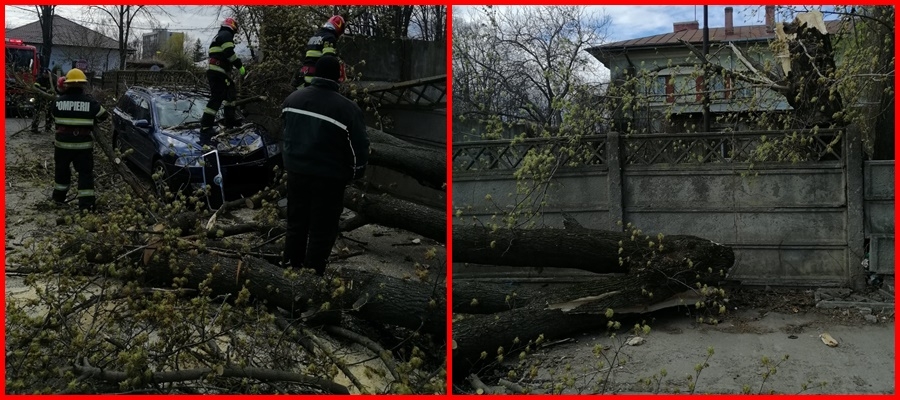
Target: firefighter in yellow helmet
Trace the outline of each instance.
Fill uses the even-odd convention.
[[[51,197],[57,204],[64,204],[71,182],[71,173],[70,166],[73,166],[78,174],[78,205],[80,210],[94,210],[95,200],[93,173],[93,139],[92,134],[95,123],[108,118],[108,113],[99,102],[85,92],[86,76],[80,69],[73,68],[66,75],[65,90],[52,105],[52,114],[56,122],[55,149],[54,157],[55,165],[55,186]]]

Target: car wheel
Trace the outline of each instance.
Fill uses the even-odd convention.
[[[157,194],[160,198],[165,199],[166,193],[171,193],[170,177],[162,160],[158,159],[153,162],[151,178],[154,184],[154,188]]]

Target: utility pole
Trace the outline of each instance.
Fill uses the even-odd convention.
[[[710,132],[710,95],[708,82],[709,68],[708,69],[707,64],[709,49],[709,38],[708,15],[708,5],[703,5],[703,54],[704,58],[703,63],[702,89],[703,95],[703,108],[702,112],[703,120],[703,132]]]

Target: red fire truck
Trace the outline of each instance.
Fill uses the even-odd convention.
[[[32,93],[21,86],[31,86],[39,75],[41,64],[36,47],[24,44],[22,40],[6,38],[5,43],[6,51],[5,55],[6,65],[6,110],[27,111],[33,109],[35,99]]]

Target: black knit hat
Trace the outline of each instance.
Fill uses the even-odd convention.
[[[315,66],[315,76],[328,79],[335,81],[338,81],[340,77],[340,63],[337,57],[326,55],[318,59]]]

